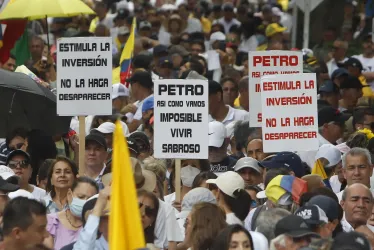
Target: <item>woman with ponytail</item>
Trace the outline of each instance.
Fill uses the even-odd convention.
[[[219,175],[217,179],[211,179],[206,181],[207,183],[212,184],[217,186],[218,192],[215,193],[217,201],[220,207],[225,211],[226,217],[226,222],[230,225],[234,224],[238,224],[243,225],[243,222],[249,213],[252,200],[249,194],[245,190],[245,185],[244,181],[240,175],[235,172],[229,171]]]

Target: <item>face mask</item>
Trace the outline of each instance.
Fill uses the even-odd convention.
[[[80,198],[73,197],[73,199],[70,205],[69,204],[69,208],[73,215],[77,217],[81,218],[82,214],[83,206],[85,204],[86,200],[78,199]]]
[[[187,187],[192,187],[192,184],[195,178],[200,172],[201,171],[197,168],[189,165],[182,168],[181,169],[181,180],[183,185]]]

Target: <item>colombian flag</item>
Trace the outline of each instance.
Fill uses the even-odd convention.
[[[278,175],[270,181],[265,190],[266,195],[268,198],[270,200],[276,204],[283,195],[287,193],[290,193],[294,202],[299,203],[300,196],[304,193],[307,192],[307,182],[301,179],[294,176],[288,175]]]
[[[329,180],[329,179],[326,173],[323,165],[321,161],[319,160],[317,160],[314,165],[312,169],[312,174],[315,174],[321,176],[326,187],[329,187],[331,190],[331,186]]]
[[[144,236],[138,202],[137,198],[136,187],[133,174],[129,151],[126,140],[123,135],[123,131],[121,123],[117,120],[115,127],[113,142],[112,169],[112,176],[110,204],[109,227],[109,249],[114,250],[120,249],[127,250],[134,250],[146,247]]]
[[[120,82],[123,84],[125,84],[125,80],[131,76],[131,63],[134,49],[135,39],[136,19],[134,16],[131,31],[131,32],[122,52],[120,60]],[[127,86],[129,84],[127,83],[126,83]]]

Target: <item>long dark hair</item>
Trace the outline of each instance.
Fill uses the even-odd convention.
[[[55,189],[51,182],[52,177],[56,163],[60,162],[60,161],[64,162],[68,165],[69,165],[75,177],[76,177],[78,173],[78,169],[75,163],[76,162],[74,162],[68,158],[63,156],[58,156],[49,169],[47,179],[46,191],[51,193],[50,194],[51,198],[54,198],[56,194]]]
[[[45,160],[50,158],[54,159],[57,155],[57,151],[55,143],[52,137],[48,135],[41,130],[35,130],[30,131],[27,135],[26,139],[28,145],[26,151],[30,154],[31,160],[31,165],[33,170],[31,178],[31,183],[36,185],[36,177],[40,166]]]
[[[154,217],[154,223],[146,228],[144,230],[144,235],[146,242],[146,243],[150,243],[153,244],[156,238],[155,235],[155,227],[157,216],[157,215],[159,208],[159,201],[157,197],[151,192],[149,192],[144,190],[140,190],[136,193],[138,197],[143,196],[148,198],[151,199],[154,205],[154,209],[155,213],[151,215]]]
[[[252,200],[250,195],[243,189],[241,189],[234,192],[234,194],[235,198],[230,196],[226,194],[221,191],[222,196],[223,194],[223,199],[226,204],[235,215],[237,217],[243,222],[248,215],[248,213],[249,213]]]
[[[241,232],[245,233],[248,238],[250,241],[250,245],[252,250],[254,249],[254,246],[252,238],[250,233],[242,226],[238,224],[234,224],[236,225],[231,225],[225,228],[220,232],[216,238],[212,247],[211,250],[227,250],[230,248],[230,244],[231,240],[233,234]]]

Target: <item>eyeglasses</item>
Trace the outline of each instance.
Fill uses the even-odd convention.
[[[30,163],[26,160],[22,160],[24,161],[11,161],[8,163],[8,167],[12,169],[18,168],[17,167],[17,166],[21,166],[20,167],[25,169],[28,168],[29,164]]]
[[[154,216],[155,216],[155,215],[157,212],[155,208],[151,208],[151,207],[146,205],[142,203],[139,203],[139,209],[141,209],[144,205],[145,209],[145,215],[149,217]]]

